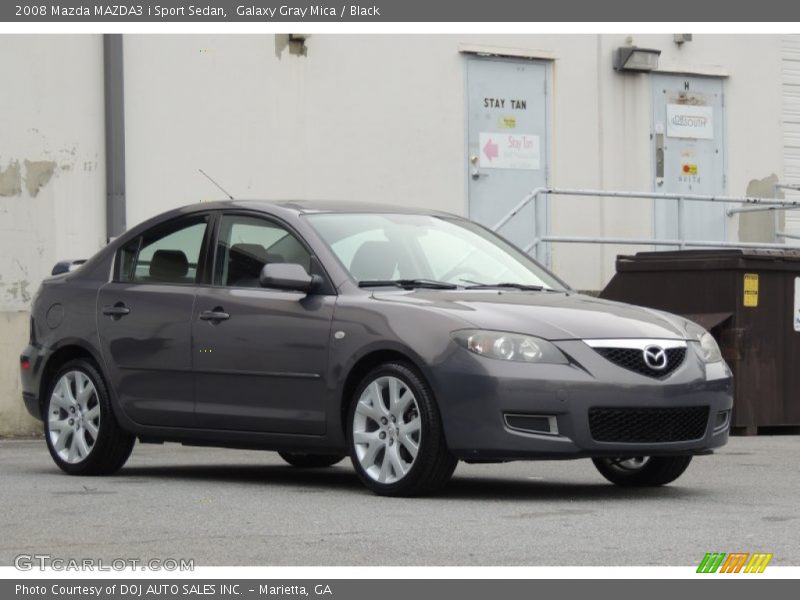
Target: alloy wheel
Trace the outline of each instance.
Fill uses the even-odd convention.
[[[93,449],[98,439],[100,423],[100,405],[97,391],[93,382],[84,372],[73,370],[65,373],[57,382],[50,397],[47,426],[49,438],[53,448],[61,460],[70,464],[76,464],[85,460]]]
[[[398,482],[406,476],[414,465],[419,449],[421,438],[421,419],[416,397],[408,385],[398,378],[391,376],[380,376],[366,386],[358,401],[354,411],[352,432],[356,458],[364,471],[371,479],[382,484],[390,484]]]

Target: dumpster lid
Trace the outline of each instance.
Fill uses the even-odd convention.
[[[731,312],[716,312],[714,313],[692,313],[694,314],[681,313],[682,316],[700,325],[707,330],[710,330],[722,323],[734,314]]]
[[[715,270],[746,269],[800,271],[800,248],[772,249],[749,248],[745,249],[724,249],[709,249],[639,252],[634,255],[618,255],[616,262],[616,271],[660,271],[683,270]]]

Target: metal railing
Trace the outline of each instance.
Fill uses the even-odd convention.
[[[679,248],[694,247],[729,248],[756,248],[779,249],[787,248],[786,244],[774,243],[698,240],[687,240],[684,236],[684,202],[700,202],[724,204],[738,204],[742,206],[727,209],[725,213],[729,216],[738,213],[761,211],[776,211],[800,209],[800,200],[738,196],[619,191],[553,188],[541,187],[533,190],[522,199],[518,204],[493,226],[493,231],[498,231],[532,202],[535,209],[544,196],[563,195],[571,196],[649,199],[673,201],[677,203],[677,239],[643,238],[619,238],[584,236],[561,236],[545,234],[542,219],[536,218],[534,222],[534,240],[523,248],[528,253],[535,251],[545,262],[549,262],[540,251],[544,244],[554,243],[607,244],[632,245],[672,246]],[[800,235],[779,231],[776,218],[774,236],[786,239],[800,239]],[[790,189],[800,191],[800,186],[791,186],[787,184],[778,184],[775,189]]]

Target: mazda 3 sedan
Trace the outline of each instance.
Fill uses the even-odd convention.
[[[679,478],[695,454],[707,454],[727,441],[732,406],[731,373],[710,333],[680,316],[578,294],[519,249],[478,224],[457,216],[424,210],[353,203],[231,201],[193,205],[160,215],[132,229],[82,264],[57,265],[64,272],[43,282],[33,302],[30,341],[21,357],[23,396],[29,413],[44,421],[46,443],[57,466],[73,475],[111,474],[125,465],[135,443],[179,442],[184,444],[274,450],[295,467],[327,467],[349,456],[364,485],[382,495],[414,495],[432,492],[446,483],[458,462],[591,458],[603,477],[622,486],[656,486]]]

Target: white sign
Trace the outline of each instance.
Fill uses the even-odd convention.
[[[671,137],[697,139],[713,139],[714,135],[713,124],[713,108],[709,106],[700,106],[673,104],[667,104],[667,135]]]
[[[794,294],[794,308],[793,317],[794,331],[800,332],[800,277],[795,277]]]
[[[479,145],[480,167],[485,168],[535,170],[540,170],[540,140],[539,135],[480,132],[479,137]]]

